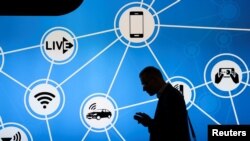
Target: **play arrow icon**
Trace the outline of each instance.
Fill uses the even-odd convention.
[[[63,54],[64,54],[73,47],[73,44],[70,42],[64,37],[63,38],[63,46],[64,44],[63,49]]]

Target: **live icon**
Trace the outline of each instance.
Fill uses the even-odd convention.
[[[208,141],[215,141],[230,140],[230,139],[238,141],[250,141],[250,125],[208,125]]]

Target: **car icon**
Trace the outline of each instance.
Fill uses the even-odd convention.
[[[89,119],[95,119],[100,120],[102,118],[111,118],[112,115],[110,111],[106,109],[95,109],[97,110],[92,110],[94,111],[89,113],[85,116]]]

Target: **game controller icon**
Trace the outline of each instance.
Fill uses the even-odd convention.
[[[217,74],[216,72],[215,79],[215,83],[217,83],[217,84],[221,82],[222,78],[230,78],[232,79],[234,83],[239,83],[239,77],[237,73],[236,73],[234,68],[219,68],[219,72]]]

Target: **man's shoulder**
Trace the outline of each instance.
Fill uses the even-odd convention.
[[[164,90],[164,93],[168,96],[172,96],[177,97],[182,96],[181,92],[174,87],[171,85],[173,84],[167,83],[167,85]]]

